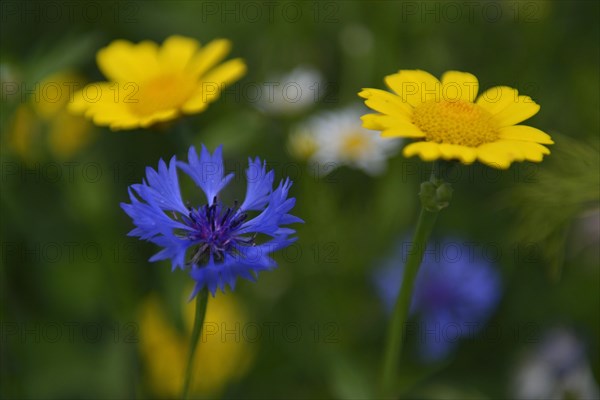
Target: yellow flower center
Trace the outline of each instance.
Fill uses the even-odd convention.
[[[350,133],[344,137],[341,143],[341,151],[342,155],[350,159],[355,160],[360,158],[364,154],[365,150],[371,146],[369,138],[364,132],[359,131],[355,131]]]
[[[135,114],[142,117],[149,116],[156,113],[180,108],[190,97],[197,85],[195,81],[191,78],[179,73],[172,73],[158,76],[150,80],[140,84],[138,90],[125,97],[124,101],[127,103],[131,111]]]
[[[476,104],[459,100],[457,101],[430,101],[417,106],[413,111],[412,122],[425,133],[425,140],[434,142],[476,147],[482,144],[495,141],[498,137],[497,127],[491,119],[491,114]]]

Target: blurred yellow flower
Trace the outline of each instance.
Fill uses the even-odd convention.
[[[362,117],[364,128],[380,130],[383,137],[398,137],[413,138],[418,140],[406,146],[403,152],[406,157],[417,155],[425,161],[457,159],[467,165],[477,160],[489,166],[500,169],[507,169],[513,161],[539,161],[550,152],[543,144],[554,144],[549,135],[535,128],[517,124],[535,115],[541,107],[529,97],[520,95],[516,89],[504,86],[490,88],[476,98],[479,87],[477,78],[472,74],[455,71],[447,71],[440,80],[423,70],[401,70],[397,73],[387,76],[384,81],[394,93],[376,89],[365,89],[358,94],[366,99],[365,104],[381,114],[369,114]]]
[[[201,113],[209,104],[217,99],[224,87],[238,80],[246,72],[246,64],[240,59],[233,59],[217,66],[231,49],[231,41],[223,39],[215,40],[202,47],[195,39],[179,36],[171,36],[159,47],[155,42],[145,41],[136,44],[123,40],[115,40],[97,53],[97,65],[109,81],[89,84],[76,94],[70,110],[92,119],[95,124],[109,127],[114,130],[147,127],[158,122],[171,120],[183,114]]]
[[[204,329],[199,342],[194,361],[191,393],[205,396],[214,397],[224,390],[227,383],[235,380],[244,375],[250,366],[253,359],[253,350],[243,336],[244,321],[243,314],[233,294],[226,296],[219,296],[210,299],[206,313]],[[194,316],[194,302],[188,302],[186,297],[183,301],[183,313],[187,334],[183,335],[170,323],[157,296],[150,296],[142,305],[140,316],[140,349],[148,385],[156,395],[174,399],[181,395]]]
[[[68,159],[87,145],[94,137],[93,125],[81,117],[70,114],[67,110],[67,105],[73,94],[73,89],[83,84],[82,78],[71,72],[63,71],[47,77],[35,85],[35,91],[26,102],[18,106],[13,116],[9,131],[9,144],[12,150],[25,160],[31,160],[39,158],[39,153],[46,149],[57,159]]]

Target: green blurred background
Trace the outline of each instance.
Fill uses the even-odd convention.
[[[248,156],[264,157],[276,171],[277,180],[287,174],[296,182],[291,193],[298,199],[295,213],[307,222],[298,228],[298,244],[276,256],[280,268],[261,275],[257,283],[239,282],[235,293],[218,294],[215,305],[230,296],[240,317],[222,316],[257,324],[263,337],[251,341],[243,332],[234,349],[206,354],[206,369],[222,370],[200,394],[207,397],[260,398],[370,398],[377,378],[387,320],[370,275],[410,231],[418,210],[417,186],[429,172],[430,165],[395,155],[382,176],[374,178],[345,167],[319,180],[304,163],[293,159],[285,148],[289,132],[299,122],[319,111],[333,110],[359,102],[356,93],[363,87],[383,88],[383,77],[400,69],[422,68],[438,76],[451,69],[473,72],[483,88],[503,84],[517,88],[543,106],[528,123],[550,133],[556,142],[548,159],[538,165],[514,165],[507,172],[491,172],[478,165],[459,168],[453,204],[441,214],[435,237],[455,237],[502,250],[497,265],[503,277],[503,297],[490,322],[503,331],[502,337],[465,340],[447,361],[422,365],[409,350],[403,358],[402,385],[404,396],[435,398],[502,398],[511,395],[511,385],[520,357],[539,343],[545,331],[559,325],[573,330],[584,343],[596,383],[600,374],[599,344],[600,322],[598,222],[599,42],[599,3],[588,1],[411,2],[407,1],[242,2],[156,1],[65,2],[3,1],[1,19],[2,143],[1,230],[1,398],[100,398],[173,397],[151,365],[164,364],[164,370],[181,361],[172,343],[185,338],[185,301],[191,281],[183,272],[171,273],[168,263],[151,264],[146,261],[157,249],[125,235],[133,226],[118,204],[127,200],[127,186],[142,180],[145,166],[156,166],[158,158],[184,157],[190,144],[223,145],[227,165],[239,175]],[[104,80],[95,63],[95,52],[115,39],[162,41],[172,33],[193,37],[204,43],[221,36],[234,42],[231,56],[245,58],[249,72],[203,113],[186,117],[167,127],[117,132],[62,121],[54,114],[47,119],[31,92],[36,83],[68,70],[88,82]],[[247,88],[299,65],[312,65],[324,75],[324,96],[313,106],[294,116],[266,114],[258,110]],[[165,310],[162,324],[143,316],[156,314],[153,304]]]

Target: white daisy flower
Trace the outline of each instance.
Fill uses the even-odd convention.
[[[361,106],[352,106],[345,109],[323,113],[313,117],[295,131],[290,137],[289,146],[292,154],[303,153],[294,148],[298,143],[306,143],[311,136],[314,144],[314,150],[310,158],[311,161],[317,164],[319,175],[326,175],[338,167],[344,165],[362,170],[369,175],[378,175],[385,171],[386,162],[389,157],[396,153],[402,139],[392,139],[382,138],[378,132],[363,128],[360,118],[364,111]]]

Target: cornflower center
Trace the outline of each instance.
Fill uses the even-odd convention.
[[[192,78],[180,73],[166,73],[139,84],[137,91],[127,95],[124,101],[133,113],[142,117],[151,115],[155,113],[179,108],[189,99],[197,85]]]
[[[254,244],[254,237],[243,237],[236,232],[247,218],[247,214],[239,211],[237,201],[234,203],[234,207],[225,208],[219,200],[215,197],[211,205],[207,204],[197,209],[190,209],[189,215],[186,221],[189,226],[194,228],[194,232],[188,234],[188,239],[199,242],[192,255],[191,263],[194,264],[205,262],[212,256],[214,261],[222,261],[226,253],[235,253],[235,246],[239,244],[248,245]]]
[[[460,145],[474,147],[497,140],[498,136],[497,126],[491,119],[491,114],[476,104],[459,100],[454,101],[430,101],[417,106],[413,111],[412,122],[425,133],[425,140],[440,143]]]

